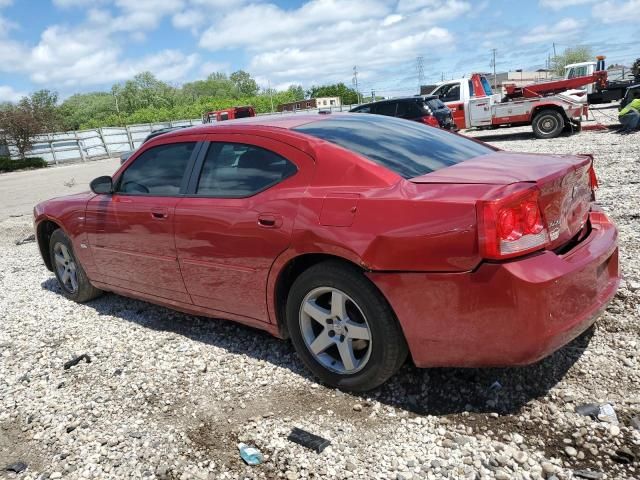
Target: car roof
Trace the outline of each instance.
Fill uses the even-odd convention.
[[[252,127],[289,130],[301,125],[323,120],[325,118],[341,114],[290,114],[264,115],[235,119],[209,124],[204,124],[182,129],[168,133],[164,138],[172,136],[193,135],[239,130],[246,130]]]
[[[415,96],[398,97],[394,98],[381,100],[360,105],[359,105],[353,109],[360,107],[379,104],[396,102],[415,101],[423,101],[435,99],[440,98],[436,95],[417,95]]]

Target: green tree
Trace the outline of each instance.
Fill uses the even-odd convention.
[[[305,97],[305,93],[302,86],[300,85],[290,85],[287,90],[287,93],[291,95],[292,96],[292,100],[290,101],[294,101],[303,100]]]
[[[122,101],[121,94],[118,88],[112,88],[112,94],[105,92],[94,92],[83,94],[75,94],[65,100],[58,108],[59,113],[64,129],[69,130],[76,130],[96,125],[100,126],[104,126],[112,124],[111,118],[115,118],[115,124],[122,125],[123,120],[119,110]],[[120,87],[115,84],[114,87]]]
[[[22,159],[26,158],[26,153],[32,149],[34,136],[45,133],[44,125],[34,113],[29,97],[24,97],[17,105],[11,104],[4,105],[0,110],[0,129],[3,133],[3,140],[7,145],[15,147]]]
[[[574,47],[565,49],[564,52],[551,58],[551,68],[556,75],[564,76],[564,67],[569,64],[589,61],[595,59],[591,47],[585,46]]]
[[[307,92],[307,96],[310,98],[325,97],[332,97],[330,96],[340,97],[342,105],[346,105],[359,103],[358,94],[354,89],[348,87],[343,83],[338,83],[336,84],[317,86],[312,86]]]
[[[258,94],[259,88],[255,80],[251,76],[250,74],[242,70],[234,72],[230,75],[230,80],[232,81],[238,92],[242,96],[254,96]]]

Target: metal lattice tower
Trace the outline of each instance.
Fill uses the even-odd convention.
[[[416,58],[416,69],[418,84],[418,93],[422,92],[421,91],[421,87],[424,82],[424,61],[423,56],[419,56],[417,57]]]

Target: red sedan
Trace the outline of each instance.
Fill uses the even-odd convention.
[[[55,273],[65,296],[82,303],[107,290],[194,314],[234,320],[291,340],[303,361],[324,383],[349,390],[367,390],[384,383],[404,362],[408,352],[416,366],[484,366],[529,364],[548,355],[587,329],[616,292],[619,283],[617,229],[593,202],[596,180],[591,156],[518,154],[499,151],[485,144],[418,123],[377,115],[333,114],[254,118],[169,132],[146,143],[111,177],[99,177],[91,183],[92,192],[49,200],[35,207],[35,231],[45,265]]]

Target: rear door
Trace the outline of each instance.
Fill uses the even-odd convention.
[[[186,303],[190,302],[178,265],[173,228],[175,207],[181,193],[186,189],[188,177],[200,145],[194,138],[179,137],[181,141],[150,147],[141,152],[114,181],[114,194],[97,195],[88,202],[86,212],[86,227],[90,248],[100,277],[99,281],[131,290]]]
[[[267,303],[267,280],[269,271],[277,256],[288,248],[300,200],[310,181],[314,166],[312,157],[284,143],[267,138],[240,134],[217,134],[208,136],[209,142],[202,149],[188,187],[188,195],[177,203],[175,215],[175,238],[181,269],[187,289],[194,303],[207,308],[268,322]]]

